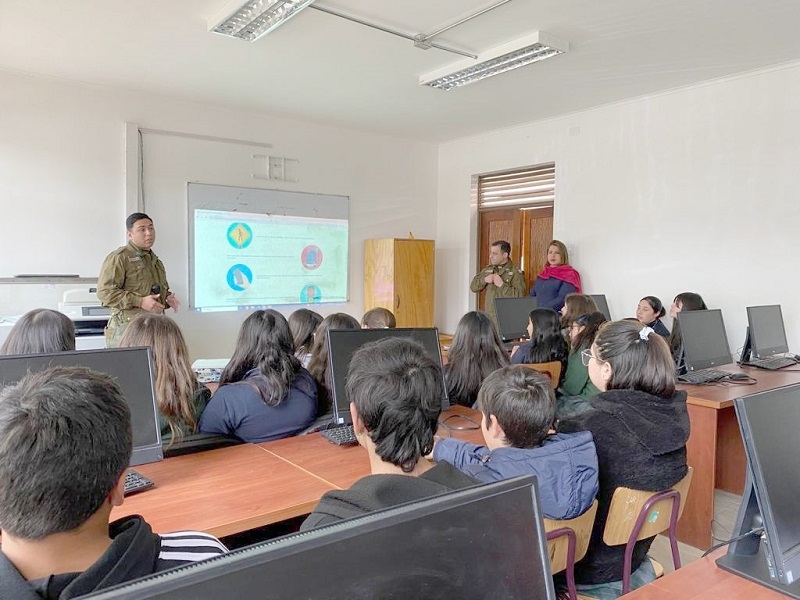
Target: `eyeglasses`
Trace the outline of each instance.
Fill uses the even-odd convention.
[[[599,362],[605,362],[600,359],[592,354],[591,355],[591,350],[587,348],[581,351],[581,360],[583,365],[588,367],[591,359],[594,359]]]

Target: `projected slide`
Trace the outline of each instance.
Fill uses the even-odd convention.
[[[285,304],[339,303],[347,301],[348,221],[344,219],[273,215],[201,209],[194,209],[193,214],[194,238],[194,308],[199,311],[212,311],[246,309]]]

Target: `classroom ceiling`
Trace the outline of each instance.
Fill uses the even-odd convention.
[[[602,0],[513,0],[435,38],[436,42],[476,54],[539,29],[570,42],[570,53],[448,92],[418,86],[419,75],[461,60],[459,56],[435,49],[421,50],[404,39],[313,9],[313,5],[261,40],[249,43],[208,33],[206,21],[226,4],[226,0],[0,0],[0,69],[130,89],[223,106],[406,137],[445,140],[516,125],[673,88],[800,59],[799,0]],[[432,32],[478,10],[496,4],[497,0],[318,0],[316,4],[411,34]]]

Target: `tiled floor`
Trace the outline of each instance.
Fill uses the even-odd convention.
[[[715,493],[714,509],[715,507],[714,520],[712,526],[712,534],[715,544],[719,542],[730,538],[734,523],[741,500],[741,496],[718,490]],[[663,566],[666,573],[673,571],[672,555],[668,538],[660,534],[652,544],[649,554]],[[679,542],[679,550],[682,566],[701,558],[702,551]]]

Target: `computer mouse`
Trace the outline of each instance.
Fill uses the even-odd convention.
[[[742,373],[733,373],[728,376],[729,380],[734,381],[746,381],[750,380],[750,376],[746,374]]]

